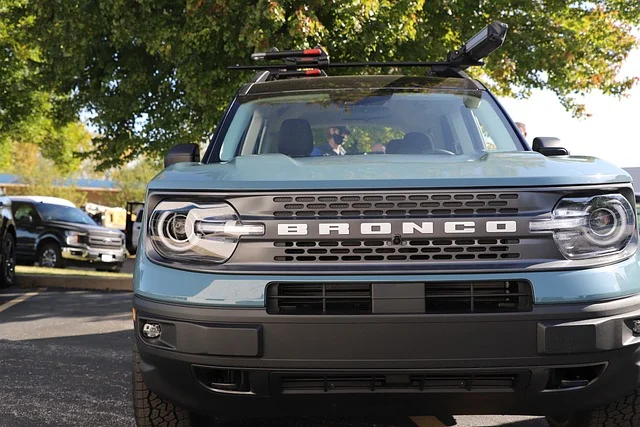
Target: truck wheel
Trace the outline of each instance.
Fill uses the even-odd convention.
[[[39,251],[37,260],[38,266],[42,267],[53,268],[63,268],[63,262],[60,247],[55,243],[47,243],[42,246]]]
[[[636,388],[632,393],[605,406],[592,410],[563,417],[559,416],[555,417],[547,417],[547,421],[551,427],[634,427],[640,425],[640,388]]]
[[[137,427],[201,427],[212,425],[210,421],[163,399],[148,389],[142,377],[139,366],[140,362],[139,352],[134,344],[133,359],[133,397],[134,415]]]
[[[2,241],[2,245],[0,253],[0,288],[4,288],[11,287],[15,282],[16,251],[15,239],[8,231]]]

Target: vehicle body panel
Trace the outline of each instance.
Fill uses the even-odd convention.
[[[460,188],[582,185],[632,182],[630,176],[622,170],[604,161],[591,157],[548,158],[533,152],[510,152],[506,153],[489,153],[479,157],[463,156],[437,156],[395,155],[375,160],[368,156],[346,156],[339,158],[294,159],[280,154],[238,157],[228,163],[206,165],[191,163],[176,164],[164,170],[149,185],[150,190],[198,191],[203,190],[287,190],[413,188]]]
[[[144,250],[140,248],[136,260],[135,268],[134,293],[160,301],[224,307],[265,307],[265,290],[268,284],[273,282],[314,283],[327,281],[348,283],[355,280],[366,282],[419,282],[442,281],[470,281],[485,280],[489,277],[493,280],[505,280],[528,279],[533,284],[535,304],[551,304],[595,301],[619,298],[640,293],[640,285],[637,279],[640,275],[640,254],[636,254],[625,261],[604,267],[561,271],[554,271],[466,274],[406,274],[370,275],[365,272],[357,275],[315,274],[311,275],[219,274],[192,272],[156,265],[144,255]]]

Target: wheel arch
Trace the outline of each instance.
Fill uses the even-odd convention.
[[[40,238],[39,239],[36,248],[35,255],[37,259],[38,256],[40,251],[43,246],[49,243],[53,243],[55,244],[60,248],[62,248],[62,245],[60,241],[56,236],[52,235],[45,235]]]

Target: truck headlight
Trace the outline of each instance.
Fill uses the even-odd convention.
[[[591,258],[615,254],[623,251],[628,245],[637,241],[636,216],[630,203],[625,197],[619,194],[611,194],[590,197],[574,198],[565,198],[558,203],[550,215],[533,219],[530,223],[530,232],[552,232],[556,243],[562,254],[569,259],[580,259]]]
[[[65,231],[65,240],[68,245],[73,246],[77,246],[86,245],[88,242],[88,237],[86,233],[82,233],[74,231]]]
[[[242,224],[235,210],[227,203],[198,204],[187,201],[162,201],[154,208],[149,218],[147,232],[151,243],[156,252],[165,259],[181,262],[211,262],[222,263],[229,259],[235,250],[241,236],[264,235],[264,224]]]

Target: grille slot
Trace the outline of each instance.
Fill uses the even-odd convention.
[[[518,193],[459,193],[451,195],[447,194],[428,194],[387,195],[319,196],[308,195],[296,197],[295,204],[290,204],[294,199],[290,197],[273,197],[274,207],[273,216],[278,218],[287,217],[294,218],[298,217],[309,218],[316,217],[320,218],[333,217],[401,217],[450,215],[454,216],[481,215],[515,215],[519,212],[518,207],[519,197]]]
[[[268,314],[287,315],[354,315],[408,313],[418,314],[461,313],[491,313],[531,311],[533,302],[532,292],[530,283],[525,281],[493,281],[489,282],[438,282],[393,284],[377,283],[277,283],[269,285],[267,292],[267,310]],[[394,304],[400,300],[400,305]]]
[[[528,282],[518,281],[498,281],[494,282],[459,282],[428,283],[425,287],[425,308],[427,313],[462,313],[466,312],[479,313],[511,312],[518,311],[531,311],[533,301],[531,287]]]
[[[518,259],[522,256],[518,250],[520,239],[473,239],[455,240],[437,239],[433,240],[425,239],[416,239],[407,241],[405,245],[387,245],[385,241],[379,240],[348,240],[327,242],[323,241],[306,241],[302,242],[286,241],[278,241],[273,243],[273,260],[280,263],[293,261],[287,255],[303,255],[307,262],[324,261],[334,261],[321,256],[324,252],[320,252],[312,248],[321,247],[334,247],[328,252],[339,256],[338,260],[348,262],[392,261],[421,262],[430,261],[434,262],[450,260],[487,261],[505,259]],[[361,255],[373,252],[384,256],[380,259],[369,259]],[[401,258],[397,256],[411,254],[417,255]],[[363,247],[374,249],[372,251],[362,251]]]
[[[502,391],[509,392],[515,390],[519,375],[514,373],[449,373],[395,374],[377,373],[367,374],[356,373],[352,374],[285,374],[280,377],[281,393],[297,393],[301,394],[308,393],[373,392],[405,392],[409,391],[422,392],[448,391],[465,392],[484,390],[489,391]]]
[[[308,314],[370,314],[372,310],[372,300],[371,285],[358,283],[332,284],[322,283],[318,284],[279,284],[275,286],[270,286],[268,292],[268,313],[303,315]]]

